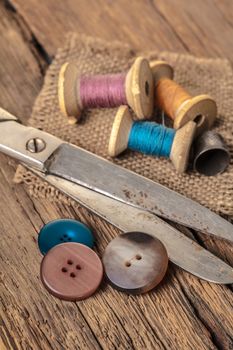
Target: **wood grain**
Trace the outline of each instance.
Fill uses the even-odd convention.
[[[171,265],[166,279],[154,292],[141,296],[130,296],[113,290],[105,281],[99,291],[93,297],[82,302],[72,303],[63,302],[54,298],[45,291],[39,279],[39,270],[41,258],[37,245],[37,233],[44,223],[57,218],[76,218],[90,225],[96,234],[97,242],[97,252],[101,255],[109,240],[118,234],[117,230],[82,208],[51,203],[49,201],[30,198],[22,185],[14,185],[12,181],[15,169],[15,162],[0,154],[0,227],[1,231],[0,270],[0,349],[137,349],[233,349],[233,301],[231,287],[214,285],[201,281]],[[0,68],[1,106],[16,114],[25,122],[31,111],[34,100],[40,89],[44,73],[58,46],[62,45],[65,33],[70,30],[74,30],[112,40],[118,39],[129,43],[136,48],[166,50],[191,53],[196,55],[232,58],[233,19],[232,14],[233,6],[231,1],[212,0],[189,2],[182,0],[132,1],[128,3],[122,0],[116,1],[73,0],[61,1],[12,0],[0,2]],[[233,264],[233,247],[225,242],[217,242],[211,238],[193,232],[194,238],[229,263]]]
[[[1,63],[0,68],[0,73],[1,89],[0,100],[1,106],[13,114],[17,114],[22,120],[26,120],[29,116],[31,112],[33,102],[42,84],[42,75],[38,61],[35,57],[34,53],[31,48],[30,41],[30,37],[27,39],[22,35],[21,30],[11,13],[7,9],[0,5],[0,14],[1,18],[0,25],[0,45],[1,49],[0,56]]]

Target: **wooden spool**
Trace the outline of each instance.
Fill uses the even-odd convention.
[[[128,107],[126,106],[121,106],[118,110],[116,115],[114,121],[112,128],[109,142],[108,153],[111,157],[115,157],[127,149],[130,132],[133,124],[133,120]],[[175,135],[171,151],[170,158],[177,171],[181,173],[185,172],[188,166],[189,154],[196,130],[196,122],[190,121],[178,130],[177,130]]]
[[[128,104],[135,113],[138,119],[143,119],[151,117],[154,105],[154,89],[153,76],[148,61],[142,57],[138,57],[126,75],[125,84],[125,91]],[[79,82],[80,73],[77,66],[73,63],[66,63],[62,65],[59,76],[58,87],[58,94],[60,109],[69,119],[69,123],[75,123],[79,120],[83,108],[80,97]]]
[[[191,120],[195,121],[197,125],[196,134],[199,134],[211,128],[216,118],[217,112],[217,106],[215,101],[208,95],[204,94],[193,97],[186,92],[182,87],[172,80],[173,78],[173,68],[167,63],[163,61],[154,61],[149,64],[153,73],[155,85],[155,104],[162,110],[174,121],[173,125],[175,129],[178,129]]]

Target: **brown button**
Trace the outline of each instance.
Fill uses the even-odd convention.
[[[61,299],[72,301],[81,300],[86,298],[93,294],[99,286],[103,276],[103,267],[101,261],[95,252],[87,246],[77,243],[70,243],[60,244],[52,248],[44,257],[41,264],[41,279],[46,289],[55,296]]]
[[[168,264],[168,256],[165,248],[161,241],[147,234],[140,232],[128,232],[117,237],[109,243],[104,253],[103,260],[106,275],[113,286],[125,292],[137,294],[146,292],[154,288],[163,278],[166,272]]]

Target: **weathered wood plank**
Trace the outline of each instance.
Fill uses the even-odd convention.
[[[33,102],[37,95],[42,83],[42,73],[38,62],[39,58],[35,58],[35,55],[30,44],[30,37],[24,38],[14,18],[5,7],[1,3],[0,10],[0,34],[0,49],[1,47],[0,59],[1,63],[0,68],[0,82],[1,84],[0,105],[14,114],[18,115],[22,120],[26,120],[29,116],[31,112]]]
[[[195,313],[204,324],[209,331],[216,346],[222,349],[233,349],[233,333],[232,329],[233,319],[233,303],[232,292],[230,288],[225,286],[220,286],[208,283],[189,276],[188,279],[186,273],[180,271],[180,273],[176,275],[180,283],[182,290],[188,299]]]
[[[20,186],[12,187],[12,179],[14,168],[6,166],[6,158],[1,155],[1,164],[6,167],[1,168],[0,179],[0,192],[5,194],[1,198],[0,206],[2,215],[1,226],[1,235],[6,238],[2,241],[0,258],[1,262],[1,309],[0,313],[1,317],[2,327],[6,332],[8,329],[7,340],[13,343],[13,348],[23,349],[28,348],[38,349],[51,347],[55,349],[60,349],[61,345],[67,347],[71,344],[73,349],[77,345],[81,348],[89,348],[100,349],[94,335],[88,326],[85,319],[75,304],[51,302],[43,298],[44,290],[40,283],[39,276],[39,269],[41,257],[38,251],[36,238],[37,234],[35,227],[42,224],[40,217],[33,208],[33,203]],[[29,220],[27,213],[24,209],[24,205],[32,214],[34,211],[33,221]],[[76,331],[79,335],[78,339],[75,337]],[[2,341],[4,344],[4,337]]]
[[[228,287],[212,285],[201,281],[172,266],[166,279],[160,287],[148,295],[133,297],[113,290],[105,281],[94,297],[79,303],[68,303],[59,301],[48,294],[43,288],[39,279],[39,267],[41,258],[37,246],[37,232],[44,223],[59,217],[72,217],[82,220],[93,228],[97,237],[97,250],[101,254],[108,241],[119,232],[112,227],[78,206],[68,207],[60,204],[56,205],[44,200],[31,199],[20,185],[13,185],[12,181],[14,170],[13,162],[0,154],[0,222],[2,241],[0,255],[1,267],[0,298],[2,306],[0,310],[0,348],[68,349],[142,349],[213,349],[220,348],[229,350],[232,346],[232,315],[233,306],[232,293]],[[4,92],[0,97],[1,105],[22,117],[30,112],[32,104],[41,84],[43,71],[59,45],[63,43],[64,33],[68,30],[75,30],[112,40],[118,39],[131,43],[135,48],[152,49],[165,49],[184,52],[188,51],[200,55],[225,55],[230,57],[232,49],[227,35],[226,44],[219,42],[223,35],[214,21],[221,21],[220,28],[224,34],[224,28],[232,35],[232,19],[222,2],[195,2],[195,6],[189,2],[179,1],[179,12],[175,1],[137,2],[126,3],[122,0],[117,2],[95,1],[79,1],[78,5],[74,0],[56,2],[12,0],[5,2],[14,6],[7,9],[0,2],[0,30],[5,33],[0,39],[0,60],[3,71],[3,81],[1,76],[0,86]],[[227,260],[232,258],[231,252],[225,243],[214,244],[209,238],[205,243]],[[211,21],[204,19],[210,13]],[[190,13],[195,13],[194,18],[189,18]],[[199,13],[202,9],[203,14],[199,20]]]
[[[171,1],[155,0],[153,2],[164,18],[182,40],[190,52],[197,55],[219,57],[227,57],[232,60],[232,50],[229,48],[232,47],[233,25],[232,13],[230,10],[230,2],[218,2],[217,4],[211,0],[188,2],[184,0]],[[229,9],[228,13],[232,15],[227,22],[222,11],[219,10],[219,6],[223,6],[224,10]],[[172,13],[176,13],[176,15],[171,15]]]
[[[6,158],[2,157],[5,161],[0,163],[2,175],[8,168],[11,172],[11,185],[5,187],[1,177],[0,199],[4,209],[1,213],[1,235],[2,239],[1,248],[1,285],[1,326],[0,339],[1,349],[47,348],[51,346],[60,349],[65,344],[69,345],[72,334],[67,337],[68,331],[67,322],[62,337],[67,338],[59,341],[60,335],[47,330],[46,322],[46,315],[57,314],[57,307],[52,310],[47,311],[45,306],[33,300],[33,289],[38,286],[29,283],[28,275],[33,275],[38,280],[38,266],[35,262],[33,255],[31,261],[26,253],[30,250],[30,244],[35,244],[30,233],[36,232],[19,203],[28,197],[22,188],[19,198],[17,200],[13,189],[12,178],[14,170],[6,162]],[[42,81],[42,75],[43,61],[33,48],[32,37],[24,29],[24,36],[13,16],[4,7],[1,2],[0,7],[1,20],[0,25],[1,36],[0,41],[1,52],[0,56],[1,64],[0,72],[1,80],[1,90],[0,101],[2,106],[25,120],[30,114],[33,102],[40,88]],[[73,342],[78,346],[83,344],[89,348],[100,348],[95,338],[82,315],[77,310],[76,315],[80,325],[73,330],[73,334],[79,329],[81,336]],[[21,245],[22,241],[26,243],[20,233],[25,233],[31,243]],[[41,221],[38,215],[34,212],[34,225]],[[38,332],[37,325],[41,321],[42,328]],[[28,208],[33,212],[33,203],[28,199],[31,204]],[[25,300],[21,299],[19,291],[20,290]],[[70,324],[75,315],[70,315]],[[61,320],[65,317],[61,314],[59,318]],[[23,280],[26,288],[22,289]],[[30,308],[35,306],[33,313]],[[30,266],[36,270],[30,270]],[[9,233],[13,236],[8,237]],[[41,308],[44,314],[40,312]]]
[[[54,342],[52,346],[56,350],[60,344],[68,347],[67,332],[74,335],[69,340],[69,348],[73,349],[79,343],[81,348],[98,348],[93,333],[101,347],[108,349],[117,347],[121,349],[162,348],[178,347],[183,343],[188,350],[200,346],[204,349],[215,349],[210,333],[199,319],[195,315],[174,274],[174,268],[172,268],[163,285],[155,291],[144,296],[131,296],[115,291],[105,283],[96,295],[80,303],[68,303],[59,301],[49,295],[43,288],[39,279],[39,269],[41,257],[37,245],[37,233],[42,224],[47,221],[61,216],[81,218],[88,215],[84,209],[68,208],[62,205],[58,207],[47,201],[31,200],[25,193],[22,186],[12,185],[12,180],[14,169],[6,166],[7,158],[1,155],[0,160],[3,167],[0,173],[0,192],[6,195],[0,203],[0,211],[5,219],[2,222],[2,235],[8,238],[4,241],[1,248],[1,264],[2,268],[1,281],[4,288],[1,297],[2,307],[0,313],[3,323],[3,329],[11,329],[10,333],[14,335],[15,347],[23,348],[29,345],[34,349],[41,347],[51,346],[50,339],[55,337],[60,339],[58,343]],[[101,254],[110,236],[116,235],[117,231],[109,227],[104,232],[101,220],[94,217],[98,250]],[[105,239],[101,239],[104,233]]]
[[[47,2],[32,0],[26,2],[22,0],[9,0],[31,29],[38,40],[50,55],[53,55],[57,47],[63,43],[64,35],[68,30],[77,31],[91,35],[95,35],[110,40],[121,40],[133,45],[134,48],[155,49],[167,49],[181,51],[185,50],[181,41],[177,37],[175,32],[163,18],[158,14],[151,2],[139,2],[135,1],[127,3],[123,0],[115,2],[107,2],[103,0],[97,1],[92,0],[87,2],[84,0],[79,1],[78,6],[76,0],[58,2],[54,1]],[[38,13],[43,14],[40,21],[37,20]],[[49,22],[46,18],[50,18]]]
[[[165,1],[159,0],[140,2],[136,1],[126,2],[122,0],[113,2],[99,1],[89,1],[81,0],[78,4],[73,0],[57,2],[53,0],[48,2],[32,0],[27,1],[19,0],[8,0],[23,18],[41,44],[50,55],[54,54],[57,47],[62,44],[65,32],[70,30],[82,32],[91,35],[95,35],[109,40],[116,39],[125,41],[137,48],[179,51],[182,52],[187,51],[197,55],[208,56],[222,56],[231,58],[231,52],[233,29],[231,11],[231,1],[223,2],[219,1],[215,2],[211,0],[190,2],[183,0],[176,1],[172,0]],[[40,21],[37,20],[38,12],[42,14]]]
[[[127,4],[122,0],[115,2],[97,1],[79,1],[79,5],[73,0],[57,3],[52,0],[48,3],[43,1],[38,3],[34,0],[25,1],[21,0],[8,0],[16,9],[19,23],[25,23],[47,52],[52,56],[57,46],[62,45],[64,34],[68,30],[75,30],[89,34],[103,37],[110,40],[117,39],[129,42],[133,47],[146,49],[150,49],[184,51],[199,55],[222,56],[232,57],[231,45],[233,34],[233,29],[230,18],[227,22],[224,17],[226,10],[219,10],[220,2],[215,3],[211,0],[203,1],[199,0],[194,3],[189,3],[183,0],[175,1],[170,0],[165,2],[160,0],[148,2],[135,2]],[[231,261],[232,251],[227,244],[208,239],[203,245],[213,251],[226,258],[226,261]],[[42,20],[37,20],[38,13],[42,14]],[[205,241],[206,237],[200,236],[200,242]],[[51,17],[50,22],[46,19]]]

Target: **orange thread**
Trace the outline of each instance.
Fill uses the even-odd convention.
[[[158,107],[162,110],[164,110],[167,115],[172,119],[174,120],[175,119],[177,110],[178,110],[182,103],[190,99],[191,97],[182,87],[172,80],[171,80],[167,78],[161,78],[156,86],[156,103]]]

